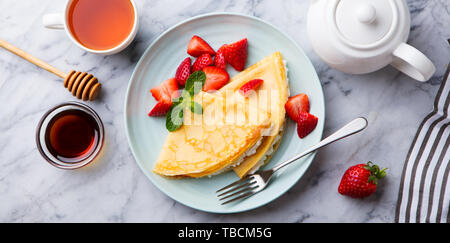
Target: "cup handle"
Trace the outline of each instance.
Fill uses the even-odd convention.
[[[62,14],[55,13],[57,14],[48,14],[44,15],[42,20],[43,24],[46,28],[53,29],[64,29],[64,18]]]
[[[393,53],[394,58],[391,64],[394,67],[409,76],[419,81],[424,82],[430,79],[434,73],[436,69],[433,63],[421,52],[412,46],[405,43],[401,43]]]

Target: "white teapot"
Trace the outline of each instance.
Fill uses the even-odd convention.
[[[405,43],[409,35],[410,27],[410,16],[408,7],[404,0],[311,0],[307,18],[307,32],[314,51],[332,68],[351,74],[363,74],[378,70],[389,64],[418,81],[427,81],[435,71],[435,66],[426,56],[415,48]]]

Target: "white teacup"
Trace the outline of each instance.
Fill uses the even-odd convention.
[[[125,40],[116,46],[112,48],[104,50],[97,50],[89,48],[79,42],[74,36],[72,32],[69,27],[69,14],[70,8],[74,0],[68,0],[65,5],[64,14],[59,13],[47,14],[43,16],[43,24],[46,28],[53,29],[63,29],[72,41],[79,47],[83,49],[88,52],[98,54],[106,55],[110,55],[115,54],[123,50],[132,42],[135,37],[137,33],[138,27],[138,17],[137,8],[134,0],[129,0],[132,5],[134,12],[134,24],[131,31]]]

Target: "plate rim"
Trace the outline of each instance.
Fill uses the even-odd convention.
[[[208,213],[221,214],[235,214],[253,210],[265,206],[274,201],[282,196],[295,185],[296,185],[306,172],[314,160],[316,153],[315,152],[310,155],[311,159],[304,165],[306,166],[305,170],[301,173],[293,184],[287,187],[278,195],[266,201],[247,208],[228,211],[214,210],[209,210],[183,202],[175,198],[163,189],[151,178],[138,160],[136,153],[131,143],[129,124],[127,117],[127,104],[128,104],[131,87],[140,66],[144,60],[144,58],[150,51],[157,42],[167,34],[180,26],[192,21],[213,16],[231,16],[247,18],[267,25],[276,30],[293,43],[296,48],[300,51],[314,70],[314,74],[319,82],[322,102],[323,116],[323,121],[319,130],[319,138],[323,138],[323,129],[324,131],[326,112],[325,99],[322,85],[319,78],[316,70],[310,59],[297,42],[290,36],[276,26],[260,18],[246,14],[231,12],[211,12],[213,13],[200,14],[181,21],[170,27],[155,38],[140,57],[129,80],[125,96],[124,109],[124,119],[125,131],[129,148],[133,156],[135,162],[146,177],[160,191],[173,200],[187,207]]]

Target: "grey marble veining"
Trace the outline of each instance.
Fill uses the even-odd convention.
[[[50,0],[30,1],[1,0],[0,5],[0,37],[64,70],[86,70],[101,78],[104,90],[98,102],[89,103],[101,116],[105,124],[107,141],[101,160],[91,167],[75,171],[64,171],[52,167],[41,158],[36,148],[34,139],[35,127],[44,112],[54,105],[75,99],[68,92],[64,91],[58,78],[0,49],[0,222],[257,222],[393,222],[401,173],[406,154],[419,123],[432,108],[432,103],[449,61],[450,51],[447,40],[450,36],[450,3],[446,0],[408,0],[412,18],[412,24],[409,42],[430,57],[438,71],[428,83],[415,82],[390,67],[371,74],[359,76],[344,74],[327,67],[312,50],[306,36],[306,14],[309,2],[305,0],[220,0],[199,1],[191,0],[136,0],[139,7],[140,27],[136,40],[125,51],[113,56],[99,56],[87,53],[72,44],[62,31],[48,30],[41,25],[43,14],[62,10],[63,1]],[[152,40],[172,25],[195,15],[218,11],[237,12],[259,17],[274,24],[292,36],[303,48],[312,61],[322,82],[326,101],[326,119],[324,135],[328,135],[351,118],[362,115],[370,118],[370,126],[363,134],[325,148],[318,153],[312,165],[303,178],[288,193],[269,205],[252,211],[231,215],[209,214],[188,208],[172,200],[159,191],[142,173],[135,162],[127,145],[123,119],[123,104],[128,81],[139,58]],[[337,194],[338,183],[345,169],[354,164],[370,160],[389,168],[387,177],[373,196],[363,200],[355,200]]]

